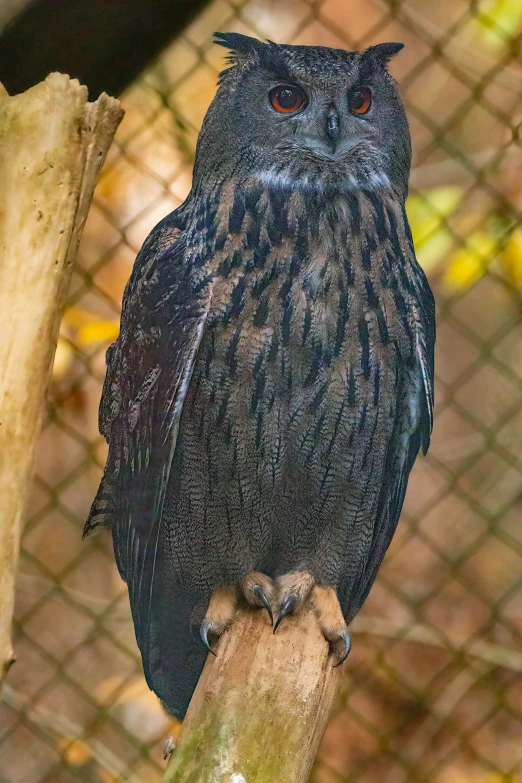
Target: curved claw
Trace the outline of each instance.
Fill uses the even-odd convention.
[[[253,594],[261,601],[263,605],[266,609],[268,613],[272,626],[274,625],[274,621],[272,609],[268,598],[263,588],[259,585],[255,585],[253,589]]]
[[[351,649],[351,639],[349,634],[347,630],[343,630],[340,637],[338,641],[343,643],[343,650],[341,655],[338,660],[334,665],[334,669],[339,666],[345,661],[348,656]]]
[[[164,746],[163,759],[166,760],[171,755],[175,748],[174,738],[171,735],[166,741]]]
[[[275,633],[280,623],[285,616],[291,613],[294,609],[298,601],[298,596],[294,594],[289,594],[282,603],[280,607],[280,612],[277,620],[274,627],[274,633]]]
[[[204,646],[212,655],[216,656],[216,654],[211,647],[210,643],[208,639],[208,634],[212,629],[212,624],[210,620],[204,619],[201,624],[200,629],[200,636]]]

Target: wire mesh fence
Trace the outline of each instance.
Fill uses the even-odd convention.
[[[145,685],[134,637],[126,590],[116,571],[109,536],[103,534],[82,544],[81,531],[100,476],[107,448],[97,430],[97,409],[103,381],[105,349],[117,334],[121,296],[137,251],[150,229],[188,194],[197,132],[223,66],[223,51],[210,43],[214,30],[232,30],[284,42],[358,49],[382,40],[404,41],[406,48],[392,64],[410,118],[414,157],[408,209],[420,261],[430,277],[438,305],[435,432],[428,458],[418,461],[411,478],[402,521],[368,601],[353,625],[354,648],[346,668],[346,680],[311,776],[313,783],[522,782],[522,329],[522,151],[518,143],[521,115],[522,64],[518,56],[522,6],[510,0],[439,0],[214,0],[123,96],[126,114],[100,180],[79,252],[61,332],[22,547],[15,630],[18,661],[10,673],[0,709],[0,783],[102,783],[158,781],[161,777],[163,740],[177,730]]]

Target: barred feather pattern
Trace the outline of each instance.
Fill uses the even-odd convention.
[[[411,469],[420,448],[427,450],[432,425],[434,320],[433,297],[415,256],[403,202],[391,189],[341,191],[306,187],[289,189],[231,179],[204,198],[193,192],[186,203],[157,227],[140,253],[125,294],[120,338],[108,353],[108,371],[100,412],[100,428],[109,443],[109,459],[85,532],[101,523],[111,527],[120,574],[128,583],[137,639],[142,653],[146,678],[170,712],[182,717],[206,657],[190,628],[201,620],[211,591],[257,569],[271,576],[307,567],[319,582],[336,587],[346,622],[352,619],[364,601],[395,531]]]
[[[366,595],[398,521],[410,469],[421,444],[427,448],[431,426],[431,352],[433,303],[424,277],[416,262],[403,204],[374,191],[345,194],[282,190],[227,182],[217,216],[216,251],[209,263],[213,277],[212,303],[181,418],[179,437],[166,497],[165,517],[171,562],[183,583],[203,592],[232,582],[253,569],[274,575],[298,568],[309,568],[319,581],[337,587],[347,622],[355,615]]]

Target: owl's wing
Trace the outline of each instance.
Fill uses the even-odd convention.
[[[124,295],[120,336],[107,352],[107,371],[100,408],[100,430],[110,446],[104,475],[85,528],[87,534],[99,523],[112,529],[116,560],[122,577],[127,582],[137,639],[144,657],[150,628],[151,608],[165,494],[173,457],[181,412],[209,307],[211,282],[200,266],[187,261],[184,233],[176,229],[171,216],[156,227],[138,255]]]
[[[420,450],[425,454],[428,450],[433,423],[434,385],[435,306],[432,292],[421,268],[414,264],[415,277],[412,281],[415,291],[416,304],[413,309],[414,331],[416,338],[415,363],[404,375],[401,391],[401,404],[390,443],[385,472],[385,479],[380,493],[378,509],[367,563],[359,588],[356,604],[360,607],[368,594],[397,527],[406,492],[409,475]]]

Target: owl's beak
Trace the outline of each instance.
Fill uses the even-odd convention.
[[[340,119],[339,114],[335,106],[331,105],[328,110],[327,115],[327,121],[326,125],[328,137],[332,148],[332,152],[335,152],[340,132]]]

